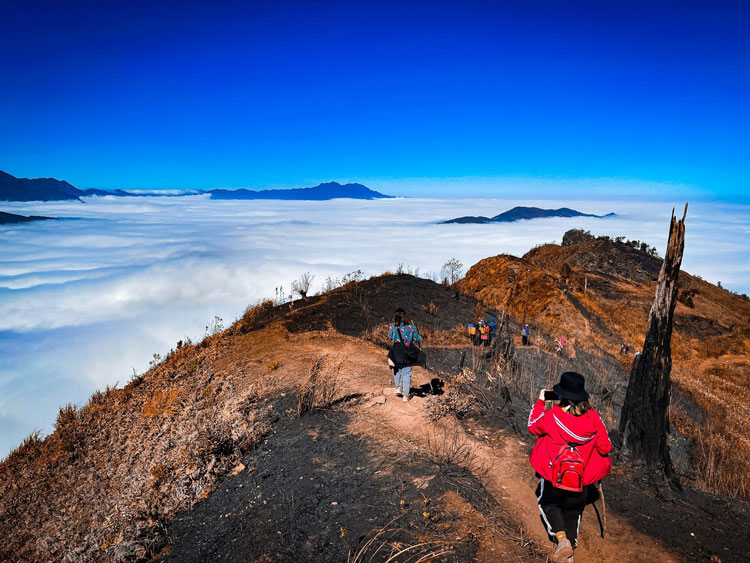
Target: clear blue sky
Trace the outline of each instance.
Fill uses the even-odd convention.
[[[324,180],[484,177],[563,178],[627,178],[694,186],[712,198],[748,202],[750,162],[750,2],[436,2],[412,3],[308,2],[25,2],[10,0],[0,5],[0,168],[18,176],[64,178],[79,187],[163,189],[182,188],[303,186]]]

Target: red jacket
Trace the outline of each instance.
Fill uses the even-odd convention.
[[[541,476],[551,481],[551,463],[566,443],[574,443],[586,462],[584,469],[583,485],[587,485],[597,482],[607,475],[611,469],[611,461],[607,455],[612,448],[607,431],[598,412],[591,410],[580,416],[575,416],[565,411],[558,404],[549,410],[544,410],[545,403],[541,399],[536,402],[531,411],[528,422],[529,431],[538,437],[530,457],[530,463]]]

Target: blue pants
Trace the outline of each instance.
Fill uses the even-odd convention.
[[[407,366],[402,368],[394,373],[394,382],[396,387],[400,388],[403,395],[408,396],[410,389],[412,373],[412,366]]]

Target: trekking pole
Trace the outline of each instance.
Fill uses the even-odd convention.
[[[597,489],[600,495],[602,506],[602,510],[601,515],[595,502],[592,504],[596,513],[598,521],[599,521],[601,536],[603,539],[605,537],[606,523],[606,508],[603,490],[602,486],[601,481],[597,484]]]

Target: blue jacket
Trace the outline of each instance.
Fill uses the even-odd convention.
[[[395,325],[391,323],[389,330],[389,339],[395,343],[400,338],[405,345],[410,345],[412,341],[421,342],[421,338],[416,327],[412,324],[402,324],[397,331]]]

